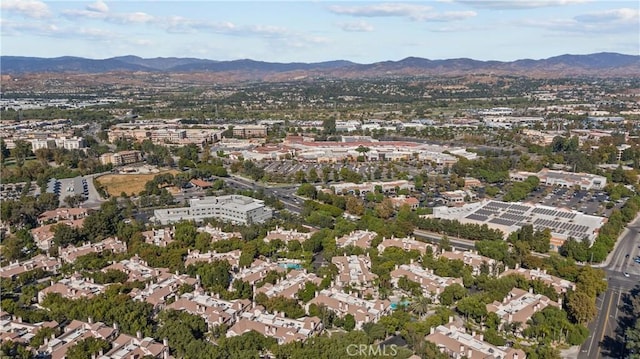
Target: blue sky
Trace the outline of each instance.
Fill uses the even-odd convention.
[[[527,58],[538,59],[564,54],[585,54],[605,51],[640,55],[640,2],[636,0],[627,1],[603,0],[454,0],[369,2],[365,1],[144,1],[69,1],[1,0],[1,55],[36,56],[40,57],[79,56],[98,59],[124,55],[135,55],[143,57],[193,57],[219,60],[250,59],[273,62],[316,62],[342,59],[362,63],[402,59],[409,56],[438,59],[467,57],[482,60],[508,61]]]

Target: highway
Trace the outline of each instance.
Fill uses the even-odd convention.
[[[640,284],[640,265],[633,261],[633,257],[637,255],[640,244],[640,216],[629,224],[618,240],[618,244],[602,268],[607,274],[608,290],[597,299],[597,317],[588,325],[590,336],[580,349],[579,358],[597,359],[602,358],[624,358],[624,338],[619,337],[616,333],[619,319],[623,314],[622,309],[624,296],[633,288]],[[623,274],[629,273],[628,278]]]

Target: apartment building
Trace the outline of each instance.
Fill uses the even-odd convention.
[[[60,258],[67,263],[73,263],[80,257],[92,253],[100,253],[104,251],[109,251],[113,253],[122,253],[127,251],[127,244],[115,238],[111,237],[102,241],[94,243],[90,243],[88,242],[78,248],[73,245],[70,245],[65,248],[60,248],[59,251]]]
[[[441,277],[433,273],[433,270],[423,268],[419,265],[412,263],[410,264],[396,265],[395,269],[390,273],[391,281],[395,288],[397,288],[399,280],[403,277],[417,283],[421,286],[424,296],[431,298],[437,303],[440,294],[447,287],[453,284],[463,285],[463,282],[461,278]]]
[[[70,150],[82,149],[86,147],[86,141],[81,137],[72,137],[68,138],[63,136],[61,137],[54,137],[56,138],[49,137],[41,139],[33,139],[29,140],[30,143],[34,152],[39,149],[51,149],[58,148]]]
[[[251,310],[242,313],[237,321],[226,333],[226,337],[230,337],[239,336],[253,330],[265,336],[275,338],[280,345],[295,341],[304,341],[315,334],[320,333],[323,328],[320,318],[314,317],[306,317],[298,319],[285,318],[283,314],[277,313],[271,314],[257,307]]]
[[[280,240],[286,243],[293,241],[297,241],[301,243],[307,240],[312,236],[313,232],[298,232],[297,229],[286,230],[276,225],[276,229],[267,232],[266,238],[262,239],[266,242],[270,242],[274,240]]]
[[[29,323],[23,322],[22,318],[12,316],[6,312],[0,312],[0,342],[10,341],[20,343],[29,344],[30,340],[35,336],[40,329],[45,328],[50,328],[55,329],[58,325],[58,323],[54,321],[50,321],[35,323]]]
[[[141,162],[143,159],[142,152],[135,150],[128,151],[122,151],[115,153],[106,153],[100,156],[101,163],[105,165],[110,164],[114,166],[119,166]]]
[[[559,294],[565,293],[569,290],[575,290],[576,286],[574,282],[548,274],[546,269],[529,269],[521,268],[517,263],[515,269],[511,269],[507,266],[504,271],[498,276],[501,277],[511,275],[520,275],[529,280],[538,280],[550,286]]]
[[[54,232],[53,230],[55,226],[60,225],[66,225],[75,228],[81,228],[84,222],[84,218],[76,220],[63,220],[56,223],[49,224],[34,228],[30,230],[33,239],[37,247],[44,251],[48,252],[51,247],[53,246]]]
[[[201,253],[197,250],[188,249],[188,253],[185,259],[185,267],[200,262],[211,263],[214,261],[227,261],[231,266],[233,270],[238,269],[239,265],[239,259],[241,254],[241,250],[236,250],[228,252],[219,253],[210,251],[209,252]]]
[[[111,350],[104,354],[104,356],[98,354],[98,358],[102,359],[111,358],[117,359],[124,358],[146,358],[169,359],[174,359],[170,354],[170,350],[168,340],[164,339],[162,343],[156,342],[153,338],[147,337],[142,337],[141,333],[137,332],[135,337],[127,334],[120,334],[116,339],[111,342]]]
[[[57,337],[50,340],[47,338],[42,346],[38,349],[38,353],[43,356],[53,359],[62,359],[66,358],[66,353],[68,349],[74,346],[79,342],[88,338],[102,339],[111,342],[117,335],[118,331],[116,323],[112,327],[108,326],[101,322],[95,323],[90,319],[86,322],[74,320],[65,327],[63,332]]]
[[[430,333],[425,339],[435,344],[441,352],[448,354],[451,358],[456,359],[466,358],[469,359],[485,359],[490,358],[513,359],[526,359],[526,353],[521,349],[516,349],[512,347],[497,347],[482,340],[484,335],[473,332],[471,334],[467,334],[463,326],[457,326],[452,322],[431,329]]]
[[[490,274],[493,274],[494,269],[497,262],[494,259],[480,255],[475,251],[472,250],[468,251],[459,251],[454,248],[453,247],[452,251],[442,251],[439,256],[451,260],[461,260],[465,264],[470,266],[473,271],[473,275],[479,275],[483,266],[487,267]]]
[[[165,247],[169,244],[174,241],[174,233],[175,227],[170,227],[168,228],[153,229],[149,231],[145,231],[141,233],[146,243],[155,245],[161,247]]]
[[[155,220],[165,225],[169,223],[187,220],[201,221],[207,218],[213,218],[234,223],[246,225],[254,223],[262,223],[272,218],[272,210],[264,205],[264,201],[254,199],[249,197],[238,195],[228,195],[217,197],[214,196],[190,199],[190,207],[185,207],[154,210],[154,214]]]
[[[135,281],[141,281],[143,282],[161,276],[165,275],[170,271],[166,268],[159,268],[149,267],[147,263],[136,255],[130,259],[126,259],[116,263],[114,263],[102,269],[103,273],[109,270],[118,270],[128,274],[128,281],[132,282]]]
[[[250,284],[254,284],[260,281],[265,278],[269,271],[276,271],[282,273],[286,273],[287,271],[284,267],[275,262],[267,261],[256,259],[251,266],[242,269],[234,275],[234,280],[241,280]]]
[[[353,246],[361,248],[366,249],[370,248],[372,241],[379,235],[375,232],[367,230],[355,230],[350,233],[339,238],[335,238],[337,246],[340,248],[344,248],[349,246]]]
[[[373,281],[379,277],[371,271],[371,259],[367,256],[362,255],[358,256],[354,255],[348,256],[336,256],[332,258],[332,263],[338,267],[338,273],[335,279],[336,286],[341,287],[349,286],[358,289],[371,288],[373,285]]]
[[[436,247],[428,243],[422,242],[417,240],[413,237],[397,238],[393,236],[390,238],[384,238],[377,248],[380,253],[384,252],[387,248],[394,247],[402,249],[406,251],[415,250],[419,251],[423,255],[427,252],[427,248],[431,248],[434,253],[437,250]]]
[[[208,223],[206,226],[197,228],[197,231],[207,233],[211,236],[212,243],[220,240],[228,240],[233,238],[242,239],[242,234],[239,232],[224,232],[221,228],[212,226]]]
[[[64,220],[79,220],[85,218],[89,215],[91,210],[87,208],[57,208],[57,209],[46,211],[41,214],[38,218],[38,224],[42,225],[49,222],[56,222]]]
[[[536,313],[542,310],[548,306],[554,306],[561,309],[561,298],[558,303],[553,301],[547,297],[541,294],[534,294],[532,288],[527,291],[517,288],[513,288],[501,302],[496,301],[486,305],[487,312],[496,313],[501,320],[501,324],[518,322],[521,323],[521,329],[526,328],[528,320]]]
[[[263,293],[269,298],[277,296],[292,299],[297,299],[297,294],[299,290],[304,289],[307,282],[311,282],[317,285],[321,283],[322,279],[318,277],[313,273],[308,273],[304,270],[293,270],[288,272],[285,278],[280,279],[279,278],[275,284],[267,283],[253,292],[256,294]]]
[[[387,300],[368,300],[356,297],[345,293],[334,287],[330,289],[326,289],[319,292],[316,297],[306,304],[305,309],[308,313],[310,305],[314,304],[318,306],[324,306],[334,312],[339,317],[343,318],[350,313],[354,317],[356,325],[355,329],[361,329],[365,323],[375,323],[383,316],[391,313],[391,302]]]
[[[174,297],[182,285],[186,284],[189,285],[194,286],[199,283],[199,280],[186,275],[172,274],[167,272],[163,272],[158,277],[153,279],[150,283],[147,283],[144,289],[135,288],[128,294],[135,300],[144,301],[154,306],[154,308],[163,309],[169,298]]]
[[[202,289],[198,289],[191,293],[185,293],[179,297],[176,301],[166,306],[166,309],[171,309],[188,312],[188,313],[202,317],[210,328],[223,324],[231,325],[237,321],[241,314],[250,309],[252,304],[250,300],[244,299],[228,301],[206,294]]]
[[[91,279],[87,279],[76,273],[68,278],[64,278],[56,282],[52,281],[50,286],[43,289],[38,293],[38,303],[41,303],[48,294],[53,293],[60,294],[62,297],[74,300],[83,298],[88,299],[102,293],[106,290],[106,286],[96,283]]]
[[[5,266],[0,267],[0,278],[14,278],[24,273],[37,269],[41,269],[45,271],[54,273],[55,274],[62,264],[60,259],[41,254],[22,262],[16,261]]]

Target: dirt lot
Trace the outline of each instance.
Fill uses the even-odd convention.
[[[107,191],[112,196],[119,196],[123,191],[128,195],[137,195],[140,191],[144,190],[145,184],[159,174],[168,173],[176,174],[180,172],[176,170],[171,170],[167,171],[163,171],[158,173],[144,174],[110,174],[99,177],[97,180]]]

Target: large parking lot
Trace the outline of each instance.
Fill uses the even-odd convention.
[[[322,176],[322,172],[323,168],[340,171],[343,167],[358,173],[366,179],[369,173],[373,174],[379,167],[382,172],[382,179],[387,179],[387,166],[392,165],[399,172],[406,172],[411,176],[415,175],[423,170],[409,163],[397,162],[370,162],[344,163],[306,163],[288,160],[289,161],[275,161],[264,164],[264,170],[269,173],[276,174],[283,176],[290,176],[299,171],[307,173],[312,169],[316,170],[319,176]]]
[[[609,197],[605,192],[599,191],[575,190],[570,188],[548,187],[541,186],[538,190],[532,192],[527,201],[541,204],[547,206],[576,210],[589,215],[608,216],[614,208],[619,208],[624,204],[622,201],[615,204],[613,208],[606,209],[606,205],[609,201]]]

